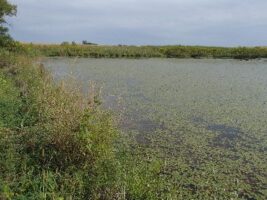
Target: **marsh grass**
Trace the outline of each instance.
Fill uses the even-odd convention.
[[[267,58],[267,47],[235,47],[231,48],[221,47],[191,46],[183,46],[179,45],[175,46],[120,46],[108,46],[100,45],[102,46],[92,45],[74,45],[68,44],[64,45],[60,45],[52,44],[54,45],[38,44],[20,44],[20,52],[26,52],[30,55],[35,55],[53,57],[75,57],[108,58],[155,58],[159,57],[172,58],[224,58],[243,59],[245,60],[250,59],[263,58]]]

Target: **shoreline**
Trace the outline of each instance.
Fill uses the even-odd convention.
[[[216,47],[194,46],[108,46],[86,45],[71,45],[73,44],[55,45],[44,44],[40,45],[36,44],[31,44],[19,43],[23,52],[37,56],[56,57],[69,57],[92,58],[132,58],[136,59],[149,58],[173,58],[182,59],[186,58],[201,59],[228,59],[247,60],[251,60],[261,58],[267,58],[267,47]]]

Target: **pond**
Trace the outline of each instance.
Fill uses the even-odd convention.
[[[222,59],[92,59],[50,58],[43,61],[47,69],[49,69],[57,80],[69,78],[77,80],[81,85],[85,94],[88,90],[89,81],[93,81],[101,91],[101,98],[105,109],[110,109],[120,120],[121,131],[135,144],[148,149],[153,149],[157,157],[170,160],[174,166],[171,173],[179,171],[182,163],[190,168],[192,174],[194,170],[204,170],[206,174],[218,170],[213,176],[223,180],[223,183],[231,184],[231,188],[237,188],[246,185],[254,198],[266,195],[267,177],[266,155],[267,149],[267,60],[257,60],[245,61]],[[238,174],[239,184],[233,184],[233,174]],[[200,176],[194,180],[195,184],[208,179]],[[255,190],[259,193],[255,196]]]

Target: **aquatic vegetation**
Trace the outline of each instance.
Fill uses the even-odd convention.
[[[266,136],[267,124],[266,104],[267,84],[265,76],[266,65],[264,60],[256,60],[247,62],[235,60],[219,60],[205,59],[201,60],[187,59],[144,59],[140,60],[126,59],[77,59],[74,66],[72,59],[60,58],[45,59],[44,63],[58,81],[70,74],[80,80],[85,87],[88,80],[93,80],[102,87],[103,106],[110,109],[121,118],[120,123],[124,139],[126,155],[120,156],[125,179],[125,194],[134,199],[212,199],[216,198],[227,199],[263,199],[267,196],[266,181],[267,162],[266,157],[267,140]],[[116,107],[116,100],[110,97],[120,97]]]
[[[267,196],[266,185],[266,145],[267,115],[266,111],[267,85],[265,75],[266,65],[264,60],[256,60],[247,62],[234,60],[156,59],[87,59],[46,58],[33,66],[31,58],[5,51],[1,54],[0,95],[0,197],[6,199],[20,199],[24,198],[41,199],[174,199],[263,199]],[[88,92],[88,80],[97,84],[90,90],[90,104],[79,91]],[[61,81],[70,77],[81,81],[81,87],[67,84]],[[100,93],[92,93],[100,87],[103,95],[99,99]],[[46,70],[52,71],[53,79]],[[118,123],[121,133],[115,128]]]

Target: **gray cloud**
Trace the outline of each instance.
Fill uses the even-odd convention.
[[[267,45],[267,0],[261,0],[165,0],[65,0],[12,0],[12,2],[18,5],[18,16],[9,20],[11,24],[11,33],[15,39],[24,41],[43,42],[80,41],[85,39],[89,41],[105,44],[177,44],[200,45],[221,45],[225,46],[246,45],[252,46],[263,45]]]

